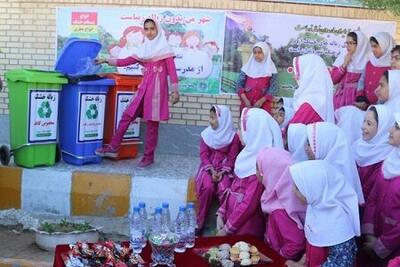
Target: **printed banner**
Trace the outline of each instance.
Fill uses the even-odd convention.
[[[247,62],[252,52],[252,48],[255,43],[259,41],[263,41],[268,43],[272,49],[272,57],[274,62],[278,69],[278,95],[283,96],[292,96],[296,83],[287,71],[287,67],[292,66],[293,58],[300,55],[310,53],[315,53],[320,55],[330,67],[340,52],[344,52],[345,48],[345,40],[348,32],[356,30],[361,30],[368,38],[374,33],[382,31],[388,32],[394,36],[396,24],[393,22],[360,20],[355,20],[339,18],[306,16],[274,13],[236,12],[227,12],[226,16],[225,39],[223,73],[221,91],[227,93],[234,93],[236,90],[236,82],[243,64]]]
[[[176,55],[175,60],[181,92],[192,93],[219,94],[222,71],[222,56],[224,44],[224,30],[225,16],[223,11],[213,11],[184,9],[138,8],[114,8],[110,9],[94,8],[59,8],[57,14],[57,47],[59,52],[68,38],[73,37],[98,39],[104,45],[100,56],[104,57],[125,58],[137,52],[138,47],[144,40],[143,22],[147,18],[153,18],[160,22],[168,41],[173,48]],[[118,68],[118,73],[142,75],[141,70],[137,64]],[[102,71],[114,71],[114,67],[106,67]]]
[[[252,46],[259,41],[267,42],[272,48],[272,57],[279,71],[277,83],[280,96],[291,96],[296,85],[290,74],[286,72],[287,67],[292,65],[292,59],[296,56],[309,53],[317,53],[323,57],[329,67],[344,48],[344,44],[347,32],[358,30],[363,31],[367,37],[376,32],[385,31],[395,36],[396,23],[389,21],[377,21],[271,13],[231,11],[216,11],[184,9],[138,8],[125,9],[117,8],[106,9],[100,8],[59,8],[57,15],[57,46],[60,51],[66,39],[72,36],[79,36],[94,37],[100,40],[103,46],[100,56],[122,58],[134,54],[140,44],[144,40],[143,21],[147,18],[154,18],[160,21],[168,40],[176,54],[175,61],[179,78],[180,91],[184,93],[203,93],[207,94],[236,93],[236,84],[241,67],[247,62],[252,51]],[[127,74],[141,74],[139,66],[135,65],[117,69],[119,72]],[[357,0],[329,1],[320,1],[334,4],[355,2]],[[103,67],[102,71],[109,72],[115,71],[114,67]],[[70,25],[80,25],[72,31]]]
[[[130,93],[125,91],[123,92],[117,92],[116,97],[116,102],[117,104],[115,118],[114,133],[116,132],[118,125],[118,124],[122,117],[123,113],[127,107],[136,96],[136,93]],[[139,138],[140,130],[140,120],[141,119],[137,118],[130,124],[123,138],[123,140],[135,139]]]
[[[55,142],[57,137],[57,127],[58,111],[59,93],[58,91],[40,90],[30,90],[29,99],[29,116],[28,143],[51,142]]]
[[[104,116],[106,100],[106,94],[90,93],[80,93],[79,100],[80,98],[79,107],[78,135],[78,142],[86,142],[101,141],[103,140],[104,120]]]

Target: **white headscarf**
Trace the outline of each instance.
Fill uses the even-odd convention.
[[[146,36],[143,45],[139,46],[138,56],[141,60],[148,61],[155,61],[175,56],[173,51],[166,38],[163,30],[159,23],[154,20],[157,30],[157,36],[153,40],[149,40]]]
[[[372,54],[373,55],[369,58],[373,66],[380,67],[390,67],[391,65],[391,51],[392,49],[395,45],[395,41],[391,35],[389,33],[385,32],[379,32],[372,35],[378,42],[379,45],[383,52],[383,54],[381,57],[377,58]]]
[[[336,245],[344,242],[360,234],[359,212],[356,193],[340,171],[327,161],[323,160],[313,160],[294,164],[290,168],[290,172],[294,182],[298,189],[305,197],[307,201],[307,206],[305,223],[304,228],[306,239],[311,245],[319,247],[327,247]]]
[[[324,121],[334,122],[333,93],[334,89],[331,77],[324,61],[320,56],[313,54],[309,54],[296,57],[293,60],[294,69],[298,80],[298,88],[295,90],[293,98],[293,107],[296,112],[302,104],[306,103],[310,104],[313,108]]]
[[[366,112],[354,106],[350,105],[341,107],[335,111],[335,117],[337,122],[337,126],[343,130],[345,134],[348,139],[350,145],[352,145],[355,141],[359,139],[363,131],[361,130],[365,113]]]
[[[316,159],[323,159],[334,165],[337,169],[341,171],[344,176],[349,182],[352,185],[358,196],[359,203],[362,204],[365,202],[358,172],[356,165],[350,146],[344,133],[339,127],[332,123],[324,122],[319,122],[307,125],[307,134],[310,145]]]
[[[388,74],[389,82],[388,80],[389,86],[389,95],[388,99],[384,104],[390,111],[392,114],[398,112],[400,112],[400,70],[389,70]]]
[[[248,61],[241,69],[246,75],[252,78],[257,78],[271,76],[277,72],[276,66],[272,60],[271,56],[271,52],[269,46],[264,42],[257,42],[253,47],[253,49],[257,47],[262,49],[262,50],[264,54],[264,60],[261,62],[257,62],[254,57],[255,56],[252,52]]]
[[[392,151],[384,161],[382,169],[384,177],[384,178],[388,180],[393,178],[396,177],[400,176],[400,147],[395,147]],[[399,126],[400,124],[400,113],[394,113],[395,121],[396,121]]]
[[[244,178],[256,174],[256,158],[259,151],[265,147],[274,147],[283,148],[282,134],[278,124],[269,113],[262,109],[256,108],[244,108],[242,112],[240,124],[241,136],[245,146],[239,154],[236,159],[234,172],[238,178]]]
[[[305,124],[297,123],[293,123],[295,124],[290,124],[288,128],[287,138],[288,142],[288,149],[291,154],[292,154],[292,158],[294,162],[299,162],[308,160],[307,154],[306,154],[305,150],[305,146],[307,139],[307,127]]]
[[[389,128],[393,125],[393,121],[392,116],[386,107],[382,105],[373,105],[377,111],[378,115],[378,129],[376,134],[370,141],[365,141],[360,137],[353,145],[353,154],[356,161],[358,165],[362,167],[372,165],[382,161],[386,158],[389,153],[393,150],[393,146],[388,143],[389,132]]]
[[[206,144],[210,147],[214,149],[219,149],[229,145],[232,141],[235,135],[235,129],[232,120],[231,113],[228,107],[224,105],[214,105],[213,107],[215,108],[218,121],[218,128],[214,130],[211,126],[209,126],[201,132],[201,136]]]
[[[362,132],[361,129],[364,117],[365,112],[354,106],[345,106],[340,108],[335,111],[335,117],[337,121],[337,125],[344,131],[350,143],[353,144],[360,137]],[[400,70],[389,70],[389,98],[383,105],[388,108],[390,114],[392,114],[396,112],[400,112]]]
[[[348,72],[358,73],[362,73],[364,70],[367,63],[369,59],[370,53],[370,48],[369,41],[364,34],[360,31],[354,31],[355,34],[356,32],[357,38],[357,45],[356,50],[352,57],[351,61],[347,67]],[[335,61],[333,65],[339,67],[343,64],[346,54],[348,53],[347,50],[343,50],[339,55]]]

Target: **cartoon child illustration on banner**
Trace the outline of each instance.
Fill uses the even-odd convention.
[[[212,60],[209,56],[206,51],[203,50],[202,37],[199,31],[192,30],[187,32],[183,35],[182,46],[184,47],[184,51],[183,56],[181,60],[176,62],[177,67],[180,71],[179,76],[189,78],[207,78],[211,74],[212,70]]]
[[[118,45],[120,48],[119,52],[116,58],[123,59],[132,55],[133,54],[137,54],[139,45],[144,42],[144,35],[143,28],[138,26],[130,26],[125,29],[121,38]],[[124,67],[118,67],[117,69],[119,73],[124,74],[141,74],[138,63],[137,64]]]

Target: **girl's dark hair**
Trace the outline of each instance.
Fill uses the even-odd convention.
[[[375,37],[371,36],[369,40],[371,41],[369,42],[373,42],[379,45],[379,43],[377,39]]]
[[[391,53],[393,53],[397,51],[399,54],[400,52],[400,45],[396,45],[391,51]]]
[[[144,21],[143,25],[145,25],[145,24],[150,22],[154,24],[155,25],[156,25],[155,21],[152,19],[148,18]]]
[[[356,33],[354,32],[349,32],[347,35],[347,36],[352,38],[357,44],[358,42],[358,38]]]
[[[374,117],[377,123],[379,124],[379,119],[377,109],[373,106],[371,106],[368,110],[368,111],[372,111],[374,115]]]
[[[280,98],[278,101],[278,103],[283,104],[284,102],[283,98]]]
[[[212,112],[216,113],[216,110],[214,106],[213,105],[210,109],[210,112]]]
[[[388,83],[389,79],[389,73],[387,69],[383,74],[382,77],[386,77],[385,78]]]

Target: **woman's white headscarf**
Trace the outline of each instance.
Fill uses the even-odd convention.
[[[267,147],[274,147],[283,148],[282,134],[279,126],[275,119],[267,112],[265,110],[257,108],[244,108],[242,112],[240,124],[241,136],[245,146],[239,154],[236,159],[234,171],[237,177],[244,178],[256,174],[256,161],[257,155],[262,148]]]
[[[261,49],[263,51],[264,57],[263,61],[261,62],[257,62],[254,57],[254,55],[252,52],[248,61],[241,69],[246,75],[252,78],[257,78],[271,76],[277,73],[277,70],[275,65],[271,57],[271,52],[269,46],[269,45],[264,42],[257,42],[253,47],[253,49],[257,47]]]

